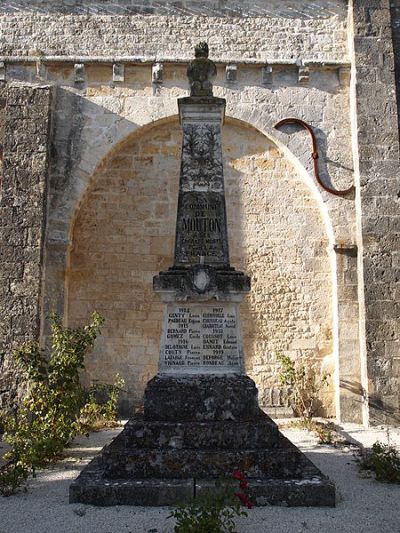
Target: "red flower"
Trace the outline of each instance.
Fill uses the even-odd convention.
[[[235,470],[232,475],[233,478],[243,482],[246,481],[244,474],[238,470]]]
[[[244,489],[248,488],[248,481],[244,479],[240,481],[239,487],[242,489]]]
[[[235,496],[238,497],[242,504],[246,506],[250,510],[253,506],[252,502],[250,500],[245,494],[241,493],[235,493]]]

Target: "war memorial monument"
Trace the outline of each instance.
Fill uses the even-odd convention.
[[[159,372],[148,382],[145,393],[143,414],[130,419],[121,433],[83,471],[70,488],[70,501],[98,505],[172,505],[189,500],[205,491],[212,491],[217,478],[230,476],[236,468],[244,472],[249,481],[249,494],[256,505],[281,504],[292,506],[335,506],[335,486],[303,454],[280,433],[275,423],[259,407],[255,383],[245,374],[243,350],[240,331],[240,302],[250,290],[250,277],[230,266],[222,155],[221,130],[224,121],[225,99],[213,97],[212,79],[216,72],[215,64],[208,58],[208,45],[201,42],[196,48],[196,57],[188,67],[191,96],[178,99],[180,119],[183,132],[174,265],[154,278],[154,287],[165,306],[160,349]]]

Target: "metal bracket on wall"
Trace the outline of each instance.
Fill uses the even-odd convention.
[[[333,189],[327,185],[323,183],[319,175],[318,161],[319,157],[318,151],[317,142],[314,132],[311,126],[302,120],[295,118],[287,118],[278,122],[273,126],[277,129],[284,125],[291,124],[295,124],[299,125],[305,129],[310,133],[312,140],[312,154],[311,154],[314,164],[314,174],[317,181],[320,186],[326,191],[334,195],[338,196],[343,197],[353,192],[355,189],[354,185],[345,190],[339,190]]]

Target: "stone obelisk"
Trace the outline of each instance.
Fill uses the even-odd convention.
[[[154,278],[154,287],[165,304],[160,353],[159,373],[156,379],[149,383],[146,392],[146,405],[151,405],[155,415],[159,409],[171,409],[177,416],[180,403],[186,396],[188,386],[191,395],[199,393],[206,389],[212,399],[211,390],[218,396],[223,386],[225,392],[232,386],[236,395],[231,398],[229,412],[237,408],[243,402],[242,387],[246,391],[255,385],[244,374],[239,307],[242,298],[250,289],[250,278],[230,266],[221,141],[221,130],[225,113],[225,100],[213,96],[211,79],[216,72],[215,64],[209,59],[207,43],[200,43],[196,48],[196,57],[188,67],[191,95],[178,100],[183,135],[176,231],[174,266]],[[159,393],[160,387],[168,389],[168,396],[160,402]],[[170,406],[169,397],[178,405]],[[188,407],[185,402],[184,412],[187,417]],[[197,408],[195,400],[190,411]],[[216,406],[215,402],[208,403]]]
[[[223,476],[230,476],[234,470],[241,469],[248,478],[250,496],[255,504],[320,505],[335,505],[335,486],[292,444],[280,434],[276,425],[258,406],[257,390],[254,383],[244,372],[239,307],[242,298],[250,289],[250,277],[230,267],[221,142],[221,128],[224,118],[225,100],[213,96],[212,79],[216,72],[215,64],[208,58],[208,45],[201,42],[196,48],[196,57],[188,67],[191,95],[178,101],[183,134],[174,262],[172,267],[154,278],[154,290],[160,295],[165,307],[160,347],[159,372],[148,383],[145,391],[143,416],[135,415],[111,444],[86,467],[70,488],[70,501],[102,505],[130,504],[135,505],[171,505],[191,500],[196,495],[215,489],[215,480]]]

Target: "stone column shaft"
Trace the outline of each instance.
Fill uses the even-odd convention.
[[[225,100],[212,97],[206,98],[191,97],[178,100],[183,134],[181,168],[176,232],[175,255],[175,266],[185,266],[202,263],[217,266],[229,266],[229,258],[223,171],[221,140],[221,125],[223,121],[225,108]]]

